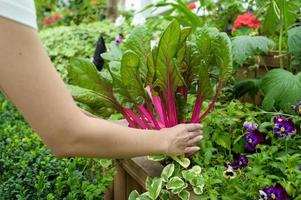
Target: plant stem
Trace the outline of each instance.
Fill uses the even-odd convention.
[[[202,122],[202,121],[211,111],[213,109],[216,102],[221,92],[222,87],[222,83],[220,82],[218,82],[217,86],[216,93],[208,108],[203,115],[202,114],[198,121],[199,123]]]
[[[284,23],[284,14],[285,4],[285,0],[281,0],[280,3],[280,28],[279,43],[279,53],[280,67],[283,68],[283,57],[281,56],[282,52],[283,35]]]

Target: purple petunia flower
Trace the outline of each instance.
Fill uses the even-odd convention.
[[[299,171],[301,171],[301,165],[298,167]]]
[[[124,39],[124,35],[121,33],[120,32],[118,36],[115,40],[115,45],[118,46],[122,43]]]
[[[230,163],[226,163],[225,166],[226,167],[228,168],[229,166],[234,170],[241,169],[245,168],[248,164],[248,160],[246,156],[241,154],[234,154],[234,160]]]
[[[287,193],[283,187],[283,186],[278,183],[275,184],[277,185],[269,187],[259,191],[260,193],[260,199],[265,200],[288,200],[290,199]]]
[[[244,130],[246,130],[250,132],[253,132],[257,130],[258,129],[258,125],[256,123],[252,122],[245,121],[243,125]]]
[[[294,107],[295,113],[299,116],[301,116],[301,101],[299,101],[299,103]]]
[[[279,137],[290,136],[296,133],[296,130],[294,125],[291,119],[286,118],[282,116],[277,116],[273,118],[274,123],[274,127],[273,130]]]
[[[250,152],[254,152],[256,150],[256,146],[261,143],[263,142],[264,138],[262,134],[263,133],[260,133],[257,129],[256,131],[248,133],[249,134],[245,135],[246,144],[245,145],[245,149]]]

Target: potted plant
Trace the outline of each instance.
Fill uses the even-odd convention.
[[[162,34],[157,46],[151,49],[152,34],[144,27],[137,25],[119,49],[112,43],[110,51],[101,56],[109,61],[104,71],[98,73],[95,67],[90,62],[83,60],[75,60],[70,66],[68,70],[74,85],[69,86],[71,93],[76,100],[90,109],[94,114],[103,115],[113,112],[119,112],[128,122],[130,127],[145,129],[160,129],[174,126],[180,123],[201,123],[213,108],[220,94],[223,87],[232,74],[232,64],[231,43],[229,37],[215,28],[203,27],[193,32],[190,27],[181,27],[179,23],[174,20],[168,26]],[[171,164],[165,179],[153,179],[150,185],[158,184],[167,182],[169,189],[173,191],[174,195],[185,199],[189,198],[189,188],[197,194],[202,190],[202,183],[191,180],[191,174],[199,175],[199,167],[189,168],[190,160],[184,156],[168,158],[159,155],[160,159],[166,159],[176,163],[187,174],[186,181],[176,177],[170,177],[175,166]],[[150,194],[151,198],[155,199],[159,193]],[[194,102],[192,105],[188,100]],[[209,103],[204,101],[209,99]]]

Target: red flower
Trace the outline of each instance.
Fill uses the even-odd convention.
[[[53,19],[49,17],[47,18],[46,18],[42,21],[44,21],[44,24],[49,25],[51,25],[53,23]]]
[[[191,10],[196,8],[196,6],[195,2],[191,2],[186,6]]]
[[[256,29],[260,27],[261,23],[256,17],[256,16],[250,13],[244,13],[246,14],[239,15],[236,19],[234,23],[233,30],[238,29],[238,28],[246,26],[251,28]]]
[[[61,15],[57,14],[53,16],[53,20],[56,21],[60,20],[62,18]]]

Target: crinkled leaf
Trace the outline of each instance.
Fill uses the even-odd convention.
[[[288,31],[288,50],[294,57],[294,58],[298,63],[301,67],[301,28],[300,26],[298,27],[293,28]]]
[[[126,40],[124,44],[124,45],[127,49],[131,50],[136,53],[140,61],[140,64],[139,71],[144,80],[147,80],[147,76],[153,73],[151,70],[150,74],[148,72],[148,70],[147,63],[152,64],[150,63],[154,61],[152,59],[151,48],[151,44],[150,44],[152,37],[151,33],[146,27],[142,26],[136,26],[132,31]]]
[[[175,168],[174,164],[170,164],[166,166],[165,166],[161,174],[161,176],[166,183],[170,177],[171,177],[173,173]]]
[[[209,66],[214,66],[218,68],[219,74],[219,79],[222,83],[226,81],[232,76],[232,53],[231,42],[227,34],[223,32],[219,32],[216,28],[208,27],[204,27],[197,30],[195,34],[196,38],[195,40],[200,52],[201,61],[202,65]],[[209,69],[210,72],[213,69]]]
[[[173,60],[176,56],[178,50],[181,33],[180,24],[175,20],[173,20],[165,30],[163,33],[159,42],[157,54],[156,64],[157,70],[156,68],[158,82],[163,89],[163,92],[167,90],[168,79],[169,79],[171,83],[171,85],[176,78],[177,78],[177,74],[175,70],[174,69],[174,62]],[[175,85],[172,85],[173,88],[175,88]]]
[[[112,98],[112,85],[111,81],[106,78],[99,73],[96,68],[94,64],[87,60],[81,59],[74,59],[68,68],[68,73],[72,80],[72,82],[80,87],[89,89],[106,96]]]
[[[275,108],[280,109],[288,113],[292,113],[291,106],[296,104],[301,98],[301,73],[295,75],[290,72],[283,69],[275,69],[270,71],[264,76],[262,81],[261,88],[264,94],[263,104],[263,108],[267,110],[272,110],[274,106]]]
[[[113,110],[118,110],[112,101],[112,100],[101,94],[97,93],[94,91],[85,88],[77,87],[79,86],[68,85],[68,88],[72,96],[76,101],[84,104],[88,106],[94,111],[92,112],[97,112],[97,114],[103,116],[101,117],[106,117],[111,114]]]
[[[129,96],[131,96],[135,101],[138,105],[144,104],[143,103],[143,97],[145,94],[140,75],[139,66],[140,62],[138,56],[132,51],[126,51],[123,56],[122,58],[121,65],[121,79],[122,83],[126,88]]]
[[[250,36],[245,35],[241,36],[237,36],[232,39],[232,44],[233,60],[237,63],[241,65],[243,65],[243,64],[247,58],[264,53],[268,53],[269,50],[275,46],[275,43],[271,40],[266,37],[262,36]]]

